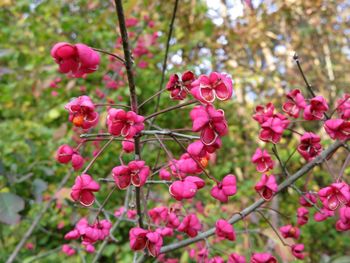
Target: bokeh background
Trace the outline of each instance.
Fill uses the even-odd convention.
[[[229,204],[221,206],[209,197],[209,191],[199,191],[195,201],[200,201],[205,211],[201,217],[207,227],[213,225],[219,214],[223,217],[243,208],[258,198],[252,187],[260,178],[249,160],[259,144],[257,138],[258,126],[251,117],[256,105],[272,101],[279,109],[287,91],[298,87],[306,94],[303,81],[292,58],[294,53],[298,53],[307,76],[318,94],[325,96],[333,109],[336,98],[349,91],[350,29],[350,1],[256,0],[180,0],[171,41],[164,86],[171,73],[193,70],[197,75],[216,71],[230,73],[234,82],[235,95],[231,101],[217,105],[224,109],[229,125],[229,135],[224,138],[223,146],[209,166],[209,171],[219,179],[228,173],[234,173],[238,178],[238,193]],[[117,19],[112,1],[81,0],[67,1],[49,1],[1,0],[0,5],[0,204],[0,263],[5,261],[39,212],[55,191],[58,184],[71,168],[58,164],[54,158],[56,149],[62,144],[77,145],[79,131],[73,129],[64,106],[72,97],[88,94],[98,103],[129,101],[124,69],[104,55],[99,70],[85,79],[72,79],[58,73],[56,65],[50,55],[50,49],[57,42],[84,43],[91,46],[122,54],[118,40]],[[135,56],[135,75],[139,101],[143,101],[159,89],[166,42],[174,1],[148,0],[125,0],[125,10],[127,18],[136,18],[139,23],[130,27],[132,48],[140,56]],[[50,207],[18,256],[18,262],[90,262],[93,256],[81,251],[69,258],[59,251],[65,233],[73,227],[76,220],[85,215],[93,215],[93,211],[78,207],[69,198],[69,190],[79,172],[75,172]],[[350,233],[339,233],[334,229],[335,218],[317,224],[312,220],[302,231],[301,241],[308,253],[305,262],[350,262]],[[246,220],[250,234],[239,234],[236,243],[222,242],[211,247],[210,257],[236,251],[248,256],[250,252],[270,250],[283,262],[295,262],[287,248],[283,247],[269,226],[254,214]],[[318,167],[296,184],[302,189],[316,190],[331,181],[330,169],[334,174],[340,170],[345,154],[341,151],[328,161],[328,167]],[[128,231],[132,224],[124,221],[115,233],[119,243],[108,243],[100,262],[133,262],[128,242]],[[272,207],[291,217],[290,221],[268,212],[271,221],[278,226],[295,220],[298,194],[291,190],[275,197]],[[89,173],[96,177],[106,177],[119,162],[120,144],[114,143],[95,164]],[[187,108],[157,117],[156,124],[164,128],[191,128]],[[164,185],[152,186],[149,207],[172,202]],[[287,132],[279,148],[282,159],[286,160],[298,143],[297,136]],[[124,191],[116,191],[105,208],[112,213],[123,204]],[[142,151],[148,163],[154,163],[158,152],[156,144],[148,144]],[[319,131],[325,147],[329,142],[317,123],[298,123],[295,128]],[[84,156],[88,161],[102,144],[90,143],[83,147]],[[295,171],[305,162],[295,153],[288,165],[290,172]],[[192,262],[187,250],[175,251],[171,256],[179,258],[181,262]],[[165,93],[161,96],[160,109],[176,104]],[[154,99],[142,108],[141,113],[146,116],[154,111],[155,103]],[[102,202],[112,185],[105,184],[96,197]],[[175,143],[166,143],[177,157],[182,151]],[[104,114],[101,108],[101,121],[96,131],[105,131]],[[235,225],[236,230],[245,230],[244,222]],[[146,51],[138,50],[140,41],[145,43]],[[166,155],[161,152],[160,157],[165,162]],[[279,174],[280,170],[276,168],[274,173]],[[62,80],[53,84],[58,77]]]

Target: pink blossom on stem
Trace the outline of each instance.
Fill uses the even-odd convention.
[[[64,144],[59,147],[56,153],[56,160],[60,163],[67,163],[71,161],[72,157],[74,151],[73,148],[66,144]]]
[[[161,235],[157,232],[153,232],[137,227],[133,227],[135,228],[130,229],[129,234],[130,245],[131,249],[135,251],[142,250],[146,248],[147,248],[150,254],[154,257],[155,257],[159,255],[160,249],[163,243],[163,239]]]
[[[335,211],[332,211],[324,207],[325,208],[322,208],[320,212],[316,212],[314,215],[314,220],[318,222],[324,221],[325,220],[330,217],[333,217],[335,213],[333,212]]]
[[[298,239],[300,235],[300,229],[291,225],[287,225],[280,227],[280,229],[279,229],[281,233],[284,238],[291,238]]]
[[[233,84],[231,79],[228,75],[215,72],[212,72],[209,76],[203,75],[199,76],[199,78],[192,83],[192,87],[191,92],[195,98],[204,103],[212,104],[216,98],[219,100],[223,101],[227,100],[231,98],[233,93]]]
[[[274,175],[271,175],[269,176],[265,174],[262,174],[262,176],[259,182],[255,185],[255,189],[259,194],[261,197],[267,201],[271,200],[272,199],[274,194],[277,192],[278,188]]]
[[[298,146],[297,151],[308,161],[312,160],[322,152],[322,146],[320,143],[321,140],[319,136],[311,132],[306,132],[301,136],[299,145]]]
[[[163,222],[167,221],[168,217],[168,208],[163,206],[159,206],[161,207],[156,207],[149,210],[148,213],[150,217],[154,224],[158,224],[163,221]]]
[[[259,105],[255,108],[255,112],[253,115],[253,119],[257,121],[259,124],[263,124],[265,122],[270,118],[274,116],[274,112],[275,108],[273,104],[272,103],[268,103],[266,106],[260,105]]]
[[[225,263],[224,259],[223,258],[219,256],[216,256],[214,257],[210,259],[209,259],[208,263]]]
[[[246,263],[246,261],[245,257],[235,253],[231,253],[229,257],[227,263]]]
[[[268,253],[253,253],[252,257],[250,262],[253,263],[277,263],[277,259],[270,254]]]
[[[177,229],[177,230],[181,232],[185,232],[187,234],[191,237],[193,237],[197,236],[199,230],[200,231],[202,228],[202,226],[199,220],[195,214],[188,214],[183,220]]]
[[[112,175],[118,188],[122,189],[126,189],[132,183],[135,187],[140,187],[144,185],[148,177],[150,172],[150,167],[146,166],[144,161],[140,160],[138,161],[132,161],[127,165],[123,165],[114,167],[112,170]]]
[[[303,254],[304,248],[304,244],[293,244],[291,247],[292,254],[297,258],[300,259],[304,259],[305,255]]]
[[[169,80],[166,86],[167,90],[170,91],[170,98],[174,100],[182,100],[186,98],[187,94],[191,88],[191,83],[195,80],[195,76],[193,72],[189,71],[187,71],[182,74],[181,79],[180,78],[178,74],[175,74],[171,75]]]
[[[72,166],[75,171],[79,170],[80,169],[81,169],[85,162],[83,157],[79,154],[75,154],[75,152],[72,156]]]
[[[200,189],[204,187],[205,183],[201,178],[194,176],[189,176],[187,177],[181,181],[176,181],[171,184],[169,188],[169,192],[176,200],[180,201],[184,199],[190,199],[194,197],[198,189]]]
[[[75,254],[76,252],[72,247],[67,244],[63,244],[62,247],[61,251],[68,256],[71,256]]]
[[[338,139],[339,140],[345,140],[350,139],[350,121],[346,121],[342,119],[329,119],[331,120],[328,120],[324,123],[324,127],[328,135],[334,140]]]
[[[64,42],[60,42],[55,44],[51,50],[51,55],[59,66],[59,71],[62,73],[70,73],[74,77],[83,77],[86,73],[91,73],[97,70],[100,63],[100,57],[98,53],[88,46],[84,44],[79,43],[74,45]]]
[[[219,219],[216,223],[216,232],[215,232],[218,237],[220,237],[233,241],[237,238],[236,237],[235,232],[233,226],[225,220],[221,219]]]
[[[144,117],[135,113],[136,112],[130,111],[126,112],[122,109],[116,109],[112,108],[108,110],[107,122],[108,130],[112,135],[117,136],[122,136],[128,139],[132,138],[139,133],[144,129]]]
[[[82,175],[76,177],[75,183],[72,188],[71,192],[71,196],[74,201],[78,201],[84,206],[90,206],[94,203],[95,197],[93,193],[99,191],[100,187],[100,186],[97,182],[92,179],[90,175],[86,174],[82,174]]]
[[[312,207],[312,204],[315,204],[317,202],[317,198],[316,194],[308,192],[309,193],[303,194],[305,195],[300,196],[299,200],[299,204],[306,207]],[[311,204],[304,198],[306,197],[311,203]]]
[[[134,151],[135,147],[134,145],[134,141],[127,140],[123,140],[122,145],[123,151],[127,153],[135,152]]]
[[[307,105],[305,100],[299,89],[294,89],[286,95],[288,101],[283,104],[283,111],[287,113],[290,116],[296,118],[300,117],[299,116],[300,111],[304,109],[306,106]]]
[[[205,145],[201,140],[197,140],[187,146],[187,152],[194,156],[198,158],[201,158],[207,156],[208,153],[212,153],[214,152],[222,146],[222,142],[220,137],[217,137],[216,141],[211,145]]]
[[[73,123],[76,127],[80,127],[84,129],[88,129],[97,125],[98,121],[99,115],[95,110],[95,106],[90,97],[84,95],[79,97],[72,100],[67,104],[66,103],[65,108],[69,113],[69,121]]]
[[[230,174],[228,175],[226,175],[221,182],[214,186],[211,190],[211,196],[220,201],[224,203],[228,202],[228,197],[231,196],[235,195],[237,191],[236,181],[236,177],[234,175]]]
[[[338,100],[337,99],[336,107],[338,114],[342,120],[343,119],[346,120],[350,120],[350,94],[348,93],[346,94],[344,94],[342,98]]]
[[[268,118],[266,121],[261,124],[261,128],[262,128],[259,135],[260,140],[264,141],[265,142],[271,142],[275,144],[277,144],[280,140],[284,131],[288,126],[290,122],[287,117],[282,114],[277,113],[272,117]]]
[[[171,212],[172,213],[169,213],[168,217],[168,221],[166,225],[168,227],[172,228],[176,228],[180,225],[180,221],[175,213]]]
[[[274,168],[274,163],[269,154],[266,150],[263,150],[259,148],[257,148],[251,160],[256,166],[257,171],[263,173]]]
[[[339,207],[348,204],[350,201],[350,193],[349,184],[348,186],[345,182],[342,182],[338,183],[334,183],[327,187],[323,188],[318,191],[318,195],[321,201],[325,207],[326,208],[333,211],[337,209]]]
[[[322,96],[316,96],[310,100],[310,104],[305,107],[304,114],[304,119],[307,120],[320,120],[324,117],[324,113],[329,109],[327,102]]]
[[[193,108],[190,114],[193,124],[192,130],[195,132],[201,132],[201,141],[206,145],[210,145],[214,144],[218,136],[223,136],[227,134],[228,130],[227,123],[224,114],[223,110],[217,110],[211,105],[202,106],[197,106]]]
[[[307,224],[309,217],[309,212],[306,208],[302,207],[299,207],[297,210],[297,224],[301,226]]]
[[[172,176],[170,172],[166,169],[162,168],[159,172],[159,175],[160,179],[169,181],[170,179],[171,181]]]

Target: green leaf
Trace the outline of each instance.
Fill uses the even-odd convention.
[[[7,224],[16,224],[18,223],[20,219],[20,215],[17,213],[24,209],[24,202],[22,198],[14,194],[10,193],[0,193],[0,221]]]

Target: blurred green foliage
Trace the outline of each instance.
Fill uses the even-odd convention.
[[[256,104],[272,101],[279,109],[285,92],[294,88],[303,89],[303,82],[292,61],[294,51],[298,52],[310,80],[318,93],[327,97],[332,107],[336,98],[349,89],[349,75],[346,71],[349,64],[349,3],[340,1],[253,1],[252,9],[240,1],[213,1],[185,0],[180,2],[172,39],[166,81],[171,73],[193,70],[198,74],[221,70],[232,75],[235,86],[235,95],[232,101],[215,105],[224,109],[229,125],[229,135],[223,139],[223,146],[209,167],[210,172],[218,179],[231,172],[238,177],[238,194],[226,205],[222,206],[209,197],[209,191],[199,191],[195,200],[202,200],[206,217],[202,216],[205,228],[212,226],[218,216],[225,218],[248,205],[258,197],[252,189],[259,177],[249,160],[258,145],[263,146],[257,139],[258,125],[250,118]],[[57,164],[53,157],[58,146],[65,143],[75,146],[74,139],[77,135],[70,124],[64,106],[72,97],[88,94],[94,101],[105,103],[109,100],[128,102],[128,90],[125,85],[117,90],[105,89],[103,79],[105,73],[117,77],[108,67],[108,56],[102,56],[102,63],[99,70],[85,79],[70,79],[58,73],[56,65],[50,55],[50,49],[57,42],[81,43],[121,54],[121,50],[114,49],[119,32],[116,23],[117,19],[112,1],[82,0],[41,1],[0,1],[0,60],[0,135],[0,196],[11,194],[26,204],[20,211],[21,222],[12,226],[0,224],[0,262],[6,260],[48,198],[54,193],[58,183],[68,171],[70,167]],[[149,64],[145,69],[136,66],[136,82],[139,101],[143,101],[159,89],[165,46],[174,1],[131,0],[125,2],[126,17],[137,17],[141,21],[133,30],[136,35],[159,33],[157,44],[150,47],[153,56],[142,59]],[[18,256],[18,262],[28,262],[38,255],[46,255],[39,262],[79,262],[84,256],[89,263],[93,256],[82,252],[70,259],[58,251],[64,236],[81,216],[94,213],[76,206],[66,198],[68,189],[74,183],[75,172],[64,190],[59,193],[59,200],[50,208],[28,241],[34,244],[34,249],[23,248]],[[316,224],[311,218],[311,223],[303,228],[301,242],[305,243],[308,262],[340,262],[337,257],[349,254],[348,246],[350,239],[347,233],[339,233],[334,230],[335,219]],[[274,234],[258,215],[253,214],[246,221],[248,229],[258,229],[249,235],[239,234],[235,244],[224,242],[212,246],[210,256],[221,255],[236,252],[249,256],[250,251],[264,251],[268,240],[275,240],[274,253],[285,262],[294,262],[289,251],[283,248]],[[132,224],[125,222],[120,225],[115,233],[118,243],[108,243],[100,262],[131,262],[133,257],[128,244],[128,231]],[[114,143],[98,160],[89,172],[95,178],[106,177],[119,162],[120,144]],[[155,123],[165,129],[191,128],[187,108],[159,116]],[[299,187],[314,190],[332,181],[327,167],[321,166],[298,182]],[[278,197],[272,206],[295,220],[298,195],[290,189]],[[173,203],[164,185],[148,186],[152,188],[148,209],[163,203]],[[282,160],[286,160],[296,147],[299,137],[287,132],[285,137],[278,147]],[[143,148],[142,156],[152,166],[158,156],[158,145],[150,144]],[[105,208],[112,212],[122,205],[125,192],[117,190]],[[333,171],[339,171],[346,156],[342,151],[327,162]],[[296,170],[305,162],[295,153],[287,166],[291,173]],[[175,251],[171,256],[179,258],[181,262],[190,262],[188,251]],[[91,159],[95,146],[90,143],[82,148],[83,156]],[[304,122],[293,128],[317,131],[321,127]],[[160,109],[173,105],[166,94],[161,94]],[[165,143],[177,158],[182,150],[173,142]],[[112,185],[103,185],[103,190],[96,194],[101,203]],[[146,116],[154,111],[154,100],[140,110]],[[289,221],[269,213],[272,221],[279,226]],[[155,23],[154,28],[146,27],[143,16],[149,16]],[[62,79],[56,89],[50,88],[50,84],[57,76]],[[236,230],[244,230],[247,226],[242,221],[235,226]],[[103,119],[95,131],[106,130]],[[166,154],[160,152],[161,163],[166,163]],[[195,210],[194,205],[186,203],[186,210]],[[273,171],[283,180],[278,167]],[[100,98],[98,89],[104,92],[105,98]],[[124,162],[131,160],[132,156],[124,156]],[[107,115],[101,111],[101,119]],[[208,188],[213,183],[207,180]],[[175,242],[167,238],[166,243]],[[324,140],[324,147],[330,142]]]

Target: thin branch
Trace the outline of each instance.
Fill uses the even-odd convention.
[[[190,105],[197,103],[199,102],[196,100],[190,100],[190,101],[173,106],[166,108],[158,112],[154,112],[154,113],[149,115],[145,117],[145,121],[161,114],[177,109]]]
[[[162,89],[158,91],[147,99],[141,103],[139,104],[139,108],[140,108],[151,100],[155,97],[159,95],[167,89],[165,88],[163,89]]]
[[[96,160],[103,152],[111,143],[113,141],[114,137],[111,137],[109,140],[99,151],[90,162],[81,174],[85,174],[92,166]]]
[[[119,104],[102,103],[97,103],[99,104],[94,104],[95,107],[104,106],[118,107],[122,107],[129,108],[131,107],[129,105]]]
[[[91,48],[94,50],[101,53],[109,55],[117,59],[124,64],[126,63],[124,59],[121,57],[113,53],[100,49],[96,48]]]
[[[171,22],[170,21],[168,36],[166,46],[165,54],[163,62],[161,80],[159,90],[160,91],[162,90],[165,76],[165,72],[167,67],[168,54],[169,52],[170,42],[172,35],[174,24],[175,19],[178,5],[178,0],[175,0],[175,2],[173,10]],[[160,94],[162,93],[159,93],[157,98],[157,102],[155,108],[154,107],[154,112],[157,112],[159,107],[160,99]],[[152,122],[154,122],[155,119],[154,118]]]
[[[350,155],[349,153],[345,161],[344,162],[344,163],[339,173],[339,175],[336,181],[339,182],[342,177],[344,174],[346,167],[349,165],[350,161]]]

